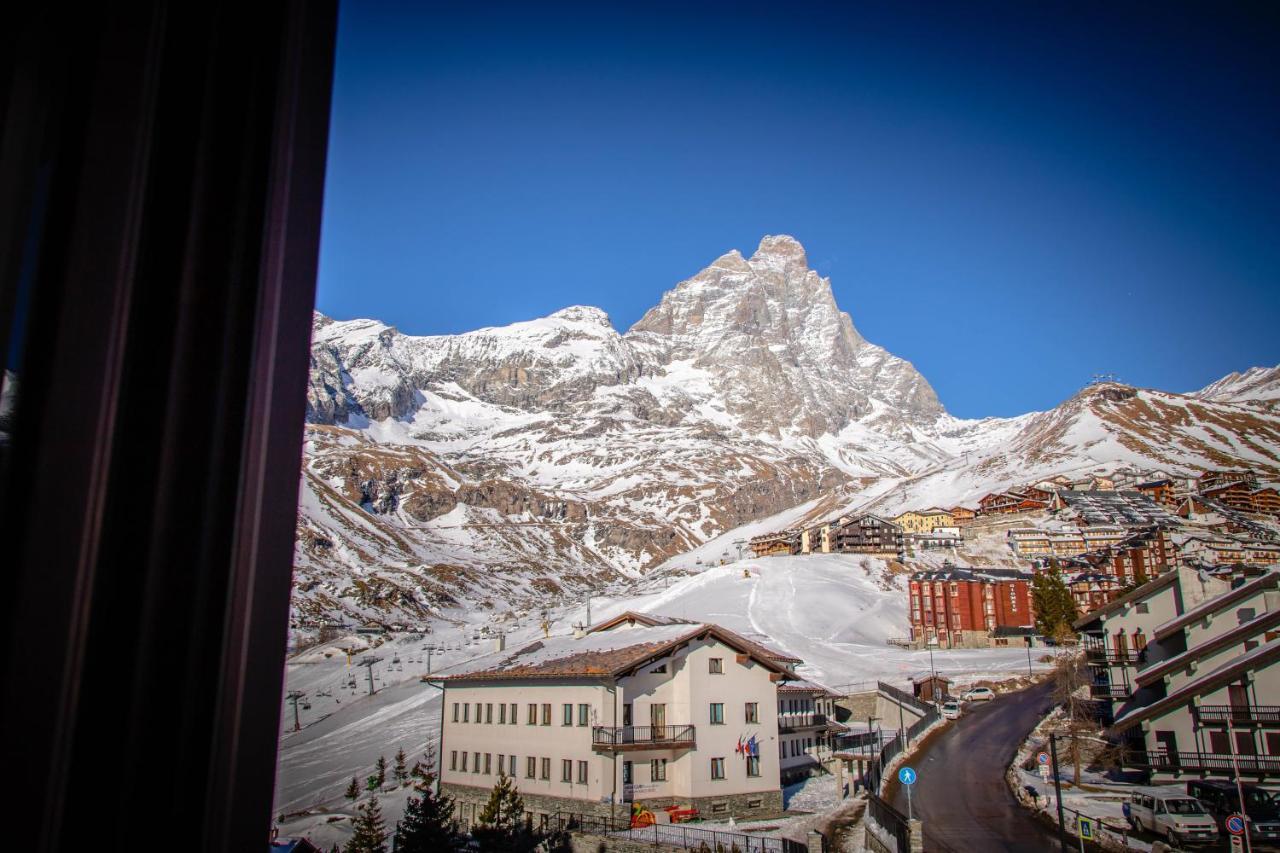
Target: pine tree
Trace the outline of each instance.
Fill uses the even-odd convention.
[[[393,774],[397,782],[402,785],[406,782],[409,776],[406,764],[407,758],[402,748],[397,751],[394,759]]]
[[[472,836],[486,853],[526,853],[535,849],[543,838],[534,831],[525,815],[523,801],[509,777],[500,771],[498,780],[472,831]]]
[[[377,785],[380,788],[385,785],[386,779],[387,763],[385,757],[379,756],[375,766]]]
[[[365,801],[358,809],[358,815],[353,823],[354,833],[344,849],[344,853],[387,853],[387,834],[376,795]]]
[[[375,792],[380,788],[378,774],[372,774],[366,778],[366,789],[372,792]]]
[[[418,789],[423,792],[420,798],[408,797],[403,819],[397,823],[394,838],[395,853],[432,853],[453,848],[458,838],[456,826],[453,820],[454,800],[443,794],[438,796],[429,790]]]
[[[1078,616],[1074,598],[1057,568],[1039,572],[1032,579],[1032,603],[1035,614],[1037,630],[1044,636],[1053,637],[1071,633],[1071,625]]]
[[[360,791],[357,778],[353,776],[345,792],[345,797],[353,801],[358,799]]]

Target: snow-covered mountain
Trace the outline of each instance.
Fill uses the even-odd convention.
[[[1280,453],[1280,417],[1246,400],[1275,385],[1244,380],[1191,397],[1110,386],[1093,386],[1052,411],[1007,419],[959,420],[946,413],[926,379],[910,364],[862,338],[793,237],[771,236],[748,258],[733,250],[675,287],[628,332],[619,333],[600,309],[575,305],[544,318],[450,336],[410,336],[377,321],[315,318],[294,609],[302,619],[345,617],[412,622],[453,610],[539,606],[551,598],[625,586],[647,570],[740,527],[799,506],[801,514],[818,516],[861,505],[883,509],[966,500],[1030,476],[1125,463],[1202,467],[1240,458],[1271,472]]]
[[[1254,367],[1242,372],[1233,372],[1190,395],[1201,399],[1233,403],[1275,411],[1280,403],[1280,365],[1273,367]]]

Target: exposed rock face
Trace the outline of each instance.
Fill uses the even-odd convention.
[[[834,301],[829,281],[809,268],[803,247],[789,236],[766,236],[750,259],[733,250],[670,291],[627,334],[619,334],[600,309],[575,305],[544,318],[457,335],[412,337],[377,321],[315,318],[308,397],[308,438],[299,522],[295,615],[307,619],[345,617],[411,622],[459,607],[542,606],[547,595],[580,596],[634,576],[748,522],[813,501],[804,511],[819,514],[867,504],[861,490],[874,487],[880,509],[951,504],[1025,479],[1110,460],[1178,466],[1226,464],[1234,455],[1279,472],[1280,419],[1270,412],[1280,381],[1272,370],[1233,375],[1189,398],[1116,386],[1092,388],[1048,413],[966,422],[947,415],[927,381],[907,362],[864,340]]]
[[[749,260],[734,250],[668,293],[626,335],[649,360],[664,366],[681,360],[708,371],[716,394],[745,430],[778,432],[790,429],[812,437],[838,432],[847,424],[872,414],[872,397],[885,404],[880,417],[894,426],[901,421],[925,424],[934,422],[944,411],[930,385],[909,363],[864,340],[835,302],[829,281],[809,268],[803,247],[790,236],[767,236]]]

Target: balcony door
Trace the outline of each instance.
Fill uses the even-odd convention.
[[[665,708],[665,704],[652,704],[650,707],[650,723],[654,730],[654,738],[661,737],[663,728],[667,725]]]

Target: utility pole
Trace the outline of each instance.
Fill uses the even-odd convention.
[[[1239,803],[1239,813],[1245,822],[1244,841],[1246,853],[1252,853],[1249,824],[1249,819],[1247,814],[1238,764],[1237,753],[1234,737],[1234,731],[1231,720],[1235,708],[1229,708],[1226,717],[1226,724],[1233,771]]]
[[[434,643],[432,643],[422,648],[427,654],[427,676],[431,675],[432,656],[437,650]]]
[[[1066,853],[1066,843],[1064,810],[1061,797],[1060,776],[1056,746],[1056,733],[1050,733],[1051,755],[1054,779],[1055,794],[1057,801],[1058,823],[1058,836],[1062,853]]]
[[[1033,641],[1033,637],[1028,634],[1025,638],[1028,663],[1028,674],[1029,678],[1033,678],[1031,650]]]
[[[374,695],[375,691],[372,671],[373,665],[381,661],[382,657],[366,657],[361,660],[358,665],[366,667],[368,680],[368,691],[369,695]]]
[[[308,695],[304,692],[300,691],[289,691],[286,698],[292,703],[295,719],[294,731],[300,731],[300,721],[298,707],[299,700]]]

